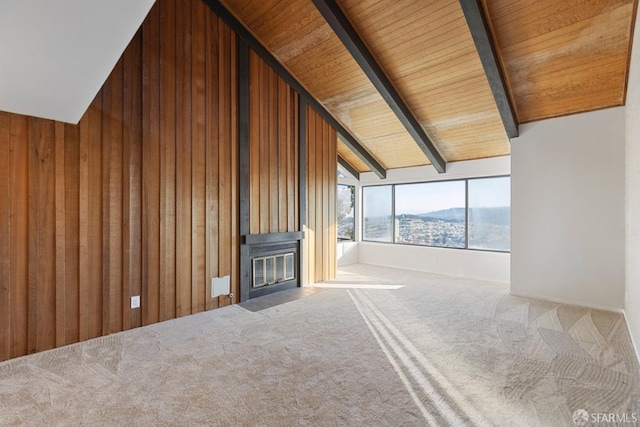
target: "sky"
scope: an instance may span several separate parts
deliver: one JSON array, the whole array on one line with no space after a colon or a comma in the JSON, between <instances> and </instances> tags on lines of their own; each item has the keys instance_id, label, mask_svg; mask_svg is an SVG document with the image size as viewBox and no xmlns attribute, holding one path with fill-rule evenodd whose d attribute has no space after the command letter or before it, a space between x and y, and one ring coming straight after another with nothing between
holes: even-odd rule
<instances>
[{"instance_id":1,"label":"sky","mask_svg":"<svg viewBox=\"0 0 640 427\"><path fill-rule=\"evenodd\" d=\"M396 214L406 213L411 214L420 214L457 207L465 207L465 181L447 181L416 184L396 185ZM503 178L481 179L469 179L469 202L471 207L495 207L510 206L510 180L508 176ZM381 186L377 187L364 187L364 203L365 215L372 217L390 215L391 186Z\"/></svg>"}]
</instances>

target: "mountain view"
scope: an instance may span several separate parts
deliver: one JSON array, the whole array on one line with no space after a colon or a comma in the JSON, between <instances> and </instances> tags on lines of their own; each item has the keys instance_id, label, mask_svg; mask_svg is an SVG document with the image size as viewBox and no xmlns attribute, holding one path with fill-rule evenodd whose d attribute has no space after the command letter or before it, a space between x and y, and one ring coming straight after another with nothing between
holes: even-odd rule
<instances>
[{"instance_id":1,"label":"mountain view","mask_svg":"<svg viewBox=\"0 0 640 427\"><path fill-rule=\"evenodd\" d=\"M418 214L396 214L395 233L395 242L400 243L443 247L462 248L466 247L466 209L461 207L447 209ZM469 209L469 248L508 251L510 247L510 207L473 208ZM366 218L365 223L365 234L369 240L380 241L390 241L391 225L390 217L384 218Z\"/></svg>"}]
</instances>

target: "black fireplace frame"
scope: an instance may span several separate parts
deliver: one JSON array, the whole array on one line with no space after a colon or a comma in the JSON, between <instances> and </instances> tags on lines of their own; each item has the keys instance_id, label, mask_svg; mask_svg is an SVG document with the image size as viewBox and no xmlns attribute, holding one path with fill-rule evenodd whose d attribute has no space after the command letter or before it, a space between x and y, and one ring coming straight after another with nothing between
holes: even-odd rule
<instances>
[{"instance_id":1,"label":"black fireplace frame","mask_svg":"<svg viewBox=\"0 0 640 427\"><path fill-rule=\"evenodd\" d=\"M243 258L240 288L241 300L243 302L249 299L270 294L276 292L301 286L301 243L304 237L304 232L288 232L284 233L250 234L243 237L241 251L247 255ZM294 279L264 286L253 288L252 284L253 278L253 259L259 257L292 252L295 254L294 259Z\"/></svg>"}]
</instances>

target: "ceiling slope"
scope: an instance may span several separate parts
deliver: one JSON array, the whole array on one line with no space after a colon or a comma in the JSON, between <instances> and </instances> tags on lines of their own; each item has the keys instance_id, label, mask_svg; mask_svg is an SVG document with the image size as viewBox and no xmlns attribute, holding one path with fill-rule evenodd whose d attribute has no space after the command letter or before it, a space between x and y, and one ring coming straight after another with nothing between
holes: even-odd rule
<instances>
[{"instance_id":1,"label":"ceiling slope","mask_svg":"<svg viewBox=\"0 0 640 427\"><path fill-rule=\"evenodd\" d=\"M624 105L625 98L632 27L638 2L631 0L588 1L584 0L543 0L539 1L521 0L483 0L496 40L497 50L502 62L515 102L516 113L521 123L559 116L616 106Z\"/></svg>"},{"instance_id":2,"label":"ceiling slope","mask_svg":"<svg viewBox=\"0 0 640 427\"><path fill-rule=\"evenodd\" d=\"M142 23L155 0L0 0L0 110L72 123L78 122L110 73L128 44Z\"/></svg>"},{"instance_id":3,"label":"ceiling slope","mask_svg":"<svg viewBox=\"0 0 640 427\"><path fill-rule=\"evenodd\" d=\"M351 23L446 161L454 161L508 155L511 149L490 88L458 0L413 1L409 0L388 1L378 0L342 0L338 3ZM398 168L430 164L425 155L310 0L266 0L257 4L248 0L222 0L225 4L244 24L309 91L320 102L358 138L366 148L388 168ZM342 151L341 156L349 162L349 156ZM361 172L365 171L354 162L353 166Z\"/></svg>"},{"instance_id":4,"label":"ceiling slope","mask_svg":"<svg viewBox=\"0 0 640 427\"><path fill-rule=\"evenodd\" d=\"M440 0L425 0L421 1L401 0L391 2L383 0L340 0L343 8L364 40L373 52L411 108L419 118L447 162L506 155L510 154L510 145L488 82L461 7L458 1Z\"/></svg>"}]
</instances>

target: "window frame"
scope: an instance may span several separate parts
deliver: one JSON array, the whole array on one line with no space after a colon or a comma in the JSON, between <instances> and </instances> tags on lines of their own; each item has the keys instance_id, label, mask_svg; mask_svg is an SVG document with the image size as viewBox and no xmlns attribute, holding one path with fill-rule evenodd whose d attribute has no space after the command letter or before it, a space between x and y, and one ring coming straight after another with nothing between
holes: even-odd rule
<instances>
[{"instance_id":1,"label":"window frame","mask_svg":"<svg viewBox=\"0 0 640 427\"><path fill-rule=\"evenodd\" d=\"M341 238L336 231L337 242L355 242L357 233L356 232L356 222L357 224L356 218L358 213L356 208L357 200L357 189L356 185L338 182L336 188L341 186L345 187L349 187L352 189L353 215L353 238L349 239L345 238ZM336 230L338 225L336 222Z\"/></svg>"},{"instance_id":2,"label":"window frame","mask_svg":"<svg viewBox=\"0 0 640 427\"><path fill-rule=\"evenodd\" d=\"M360 213L362 227L361 238L361 242L384 244L433 248L449 250L478 251L476 252L511 253L511 241L509 250L485 249L469 247L469 181L476 180L498 178L511 178L511 174L503 174L499 175L493 175L463 178L456 178L440 180L422 181L416 181L401 183L378 184L361 186L363 208ZM415 244L411 243L402 243L396 242L396 208L395 204L396 198L396 186L419 184L425 184L447 182L453 181L464 182L465 194L465 232L464 247L453 247ZM391 242L383 242L365 239L364 228L364 207L365 189L369 187L380 187L383 186L391 186L391 207L392 229ZM509 206L511 209L511 202Z\"/></svg>"},{"instance_id":3,"label":"window frame","mask_svg":"<svg viewBox=\"0 0 640 427\"><path fill-rule=\"evenodd\" d=\"M395 238L394 234L395 234L395 184L377 184L375 185L361 186L362 198L361 221L361 240L367 242L389 244L394 244ZM365 240L365 205L364 201L366 188L372 188L375 187L391 187L391 242L370 240Z\"/></svg>"}]
</instances>

